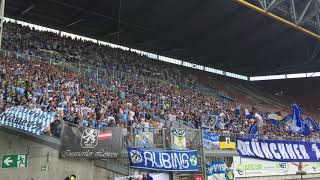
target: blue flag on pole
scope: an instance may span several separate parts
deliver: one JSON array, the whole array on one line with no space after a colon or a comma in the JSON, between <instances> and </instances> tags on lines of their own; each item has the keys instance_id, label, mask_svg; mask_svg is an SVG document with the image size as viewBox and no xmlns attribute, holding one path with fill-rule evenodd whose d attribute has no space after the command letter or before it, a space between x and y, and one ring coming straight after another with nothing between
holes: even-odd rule
<instances>
[{"instance_id":1,"label":"blue flag on pole","mask_svg":"<svg viewBox=\"0 0 320 180\"><path fill-rule=\"evenodd\" d=\"M293 107L293 121L295 121L297 127L302 127L302 123L303 125L301 115L301 111L298 105L296 104L294 104Z\"/></svg>"},{"instance_id":2,"label":"blue flag on pole","mask_svg":"<svg viewBox=\"0 0 320 180\"><path fill-rule=\"evenodd\" d=\"M247 132L251 135L258 135L258 127L257 122L254 122L249 129L249 132Z\"/></svg>"},{"instance_id":3,"label":"blue flag on pole","mask_svg":"<svg viewBox=\"0 0 320 180\"><path fill-rule=\"evenodd\" d=\"M289 128L290 126L290 131L294 133L298 133L302 134L302 131L304 127L303 126L303 122L301 116L301 112L299 106L296 104L294 104L292 110L292 117L291 121L288 122Z\"/></svg>"}]
</instances>

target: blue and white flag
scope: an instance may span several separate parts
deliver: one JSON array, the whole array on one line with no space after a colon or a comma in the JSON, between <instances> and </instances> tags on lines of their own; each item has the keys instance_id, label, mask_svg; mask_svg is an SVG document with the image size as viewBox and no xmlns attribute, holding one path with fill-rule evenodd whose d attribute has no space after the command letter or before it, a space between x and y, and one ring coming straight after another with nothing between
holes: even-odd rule
<instances>
[{"instance_id":1,"label":"blue and white flag","mask_svg":"<svg viewBox=\"0 0 320 180\"><path fill-rule=\"evenodd\" d=\"M250 138L237 138L237 151L241 157L249 158L253 158L267 160L283 162L320 162L320 143L311 142L303 141L298 141L276 140L265 140Z\"/></svg>"},{"instance_id":2,"label":"blue and white flag","mask_svg":"<svg viewBox=\"0 0 320 180\"><path fill-rule=\"evenodd\" d=\"M292 110L292 118L291 122L288 123L288 124L290 128L291 132L296 133L302 133L301 130L301 129L303 126L303 122L301 116L301 112L299 106L296 104L294 104Z\"/></svg>"},{"instance_id":3,"label":"blue and white flag","mask_svg":"<svg viewBox=\"0 0 320 180\"><path fill-rule=\"evenodd\" d=\"M219 134L213 134L203 131L203 145L205 149L209 149L211 150L215 149L219 149Z\"/></svg>"},{"instance_id":4,"label":"blue and white flag","mask_svg":"<svg viewBox=\"0 0 320 180\"><path fill-rule=\"evenodd\" d=\"M226 169L226 166L224 162L212 162L211 164L207 164L206 167L207 175L210 176L214 175L215 174L224 174Z\"/></svg>"},{"instance_id":5,"label":"blue and white flag","mask_svg":"<svg viewBox=\"0 0 320 180\"><path fill-rule=\"evenodd\" d=\"M128 155L130 163L130 167L139 169L148 170L167 171L184 172L188 171L190 172L195 171L199 171L198 164L197 154L197 150L164 150L146 149L132 148L128 147Z\"/></svg>"},{"instance_id":6,"label":"blue and white flag","mask_svg":"<svg viewBox=\"0 0 320 180\"><path fill-rule=\"evenodd\" d=\"M257 122L255 122L250 126L248 134L249 133L251 135L258 135L259 131L258 133L258 127Z\"/></svg>"},{"instance_id":7,"label":"blue and white flag","mask_svg":"<svg viewBox=\"0 0 320 180\"><path fill-rule=\"evenodd\" d=\"M304 120L305 124L307 124L312 132L318 132L320 131L318 123L312 118L309 116Z\"/></svg>"},{"instance_id":8,"label":"blue and white flag","mask_svg":"<svg viewBox=\"0 0 320 180\"><path fill-rule=\"evenodd\" d=\"M1 124L24 130L39 135L50 125L50 123L54 121L54 116L50 113L44 112L40 110L32 110L25 108L21 106L16 106L18 107L13 107L7 110L3 113L0 116L0 124Z\"/></svg>"},{"instance_id":9,"label":"blue and white flag","mask_svg":"<svg viewBox=\"0 0 320 180\"><path fill-rule=\"evenodd\" d=\"M271 120L272 124L276 126L278 126L279 122L281 122L283 119L284 118L280 115L276 113L270 113L272 114L268 114L268 119Z\"/></svg>"}]
</instances>

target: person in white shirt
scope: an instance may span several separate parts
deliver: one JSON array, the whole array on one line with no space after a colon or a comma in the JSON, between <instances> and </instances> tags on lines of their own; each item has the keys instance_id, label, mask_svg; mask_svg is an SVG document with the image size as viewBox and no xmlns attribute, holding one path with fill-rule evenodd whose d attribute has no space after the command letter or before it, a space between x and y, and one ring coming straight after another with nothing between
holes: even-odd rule
<instances>
[{"instance_id":1,"label":"person in white shirt","mask_svg":"<svg viewBox=\"0 0 320 180\"><path fill-rule=\"evenodd\" d=\"M260 114L257 113L257 110L254 106L252 109L252 114L253 114L259 128L259 131L261 127L262 129L262 127L264 123L263 124L263 119Z\"/></svg>"}]
</instances>

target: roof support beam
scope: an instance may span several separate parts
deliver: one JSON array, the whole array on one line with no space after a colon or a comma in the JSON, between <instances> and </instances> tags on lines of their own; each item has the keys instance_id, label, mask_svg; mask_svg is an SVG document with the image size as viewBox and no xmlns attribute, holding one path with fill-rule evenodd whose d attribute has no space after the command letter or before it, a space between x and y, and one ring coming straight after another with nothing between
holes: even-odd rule
<instances>
[{"instance_id":1,"label":"roof support beam","mask_svg":"<svg viewBox=\"0 0 320 180\"><path fill-rule=\"evenodd\" d=\"M66 25L65 28L69 27L84 21L84 19L79 19L77 20L72 22Z\"/></svg>"},{"instance_id":2,"label":"roof support beam","mask_svg":"<svg viewBox=\"0 0 320 180\"><path fill-rule=\"evenodd\" d=\"M318 13L316 16L317 26L318 24L317 29L318 33L320 33L320 18Z\"/></svg>"},{"instance_id":3,"label":"roof support beam","mask_svg":"<svg viewBox=\"0 0 320 180\"><path fill-rule=\"evenodd\" d=\"M276 6L282 2L284 0L273 0L266 9L266 11L270 11L271 10Z\"/></svg>"},{"instance_id":4,"label":"roof support beam","mask_svg":"<svg viewBox=\"0 0 320 180\"><path fill-rule=\"evenodd\" d=\"M32 5L28 7L28 8L23 11L22 11L20 15L22 16L26 14L28 12L36 6L33 4Z\"/></svg>"},{"instance_id":5,"label":"roof support beam","mask_svg":"<svg viewBox=\"0 0 320 180\"><path fill-rule=\"evenodd\" d=\"M258 12L276 20L298 30L315 38L319 40L320 40L320 35L305 28L301 26L297 25L294 23L270 12L266 11L263 9L245 0L233 0L235 1L242 5L247 7Z\"/></svg>"},{"instance_id":6,"label":"roof support beam","mask_svg":"<svg viewBox=\"0 0 320 180\"><path fill-rule=\"evenodd\" d=\"M296 13L294 0L290 0L290 7L292 12L292 16L294 17L292 17L295 24L297 24L297 17Z\"/></svg>"},{"instance_id":7,"label":"roof support beam","mask_svg":"<svg viewBox=\"0 0 320 180\"><path fill-rule=\"evenodd\" d=\"M319 8L319 4L320 2L317 0L314 2L315 9L310 12L309 12L308 16L307 16L302 20L301 24L302 24L310 20L312 21L312 19L318 15L320 11Z\"/></svg>"},{"instance_id":8,"label":"roof support beam","mask_svg":"<svg viewBox=\"0 0 320 180\"><path fill-rule=\"evenodd\" d=\"M113 32L105 35L102 37L106 38L114 36L120 34L120 32L119 31L115 31L117 32Z\"/></svg>"},{"instance_id":9,"label":"roof support beam","mask_svg":"<svg viewBox=\"0 0 320 180\"><path fill-rule=\"evenodd\" d=\"M259 0L260 5L264 8L262 9L265 9L265 11L267 7L266 6L266 0Z\"/></svg>"},{"instance_id":10,"label":"roof support beam","mask_svg":"<svg viewBox=\"0 0 320 180\"><path fill-rule=\"evenodd\" d=\"M304 7L303 11L298 20L297 25L299 25L304 17L306 13L310 6L310 5L313 1L314 0L309 0L305 7Z\"/></svg>"}]
</instances>

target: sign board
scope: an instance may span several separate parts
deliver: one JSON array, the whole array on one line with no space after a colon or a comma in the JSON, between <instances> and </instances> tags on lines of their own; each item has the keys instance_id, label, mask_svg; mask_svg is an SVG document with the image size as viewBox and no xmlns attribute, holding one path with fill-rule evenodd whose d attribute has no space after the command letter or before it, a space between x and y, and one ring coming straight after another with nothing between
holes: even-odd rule
<instances>
[{"instance_id":1,"label":"sign board","mask_svg":"<svg viewBox=\"0 0 320 180\"><path fill-rule=\"evenodd\" d=\"M105 128L97 129L85 128L65 127L63 131L62 130L61 141L62 145L60 151L60 156L63 158L90 158L101 159L116 158L119 156L122 146L123 132L122 128Z\"/></svg>"},{"instance_id":2,"label":"sign board","mask_svg":"<svg viewBox=\"0 0 320 180\"><path fill-rule=\"evenodd\" d=\"M308 174L315 174L320 173L320 162L299 162L301 163L293 162L279 162L262 160L258 159L248 158L242 158L238 156L234 156L236 157L233 157L233 168L235 171L235 176L241 178L247 177L270 176L292 175L296 174L297 171L304 171Z\"/></svg>"},{"instance_id":3,"label":"sign board","mask_svg":"<svg viewBox=\"0 0 320 180\"><path fill-rule=\"evenodd\" d=\"M194 171L198 171L199 169L198 167L197 150L162 150L148 149L144 149L134 148L128 147L128 155L131 168L134 168L146 170L169 171L181 172Z\"/></svg>"},{"instance_id":4,"label":"sign board","mask_svg":"<svg viewBox=\"0 0 320 180\"><path fill-rule=\"evenodd\" d=\"M27 158L27 154L3 154L2 157L2 168L20 168L27 167L28 162Z\"/></svg>"},{"instance_id":5,"label":"sign board","mask_svg":"<svg viewBox=\"0 0 320 180\"><path fill-rule=\"evenodd\" d=\"M299 141L277 140L266 139L242 138L237 138L237 150L240 156L246 158L251 158L267 160L282 162L319 162L320 158L320 143L305 141Z\"/></svg>"},{"instance_id":6,"label":"sign board","mask_svg":"<svg viewBox=\"0 0 320 180\"><path fill-rule=\"evenodd\" d=\"M41 167L41 171L48 171L49 170L49 166L47 165L42 165Z\"/></svg>"}]
</instances>

